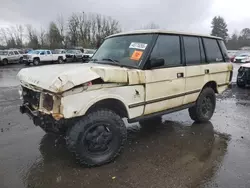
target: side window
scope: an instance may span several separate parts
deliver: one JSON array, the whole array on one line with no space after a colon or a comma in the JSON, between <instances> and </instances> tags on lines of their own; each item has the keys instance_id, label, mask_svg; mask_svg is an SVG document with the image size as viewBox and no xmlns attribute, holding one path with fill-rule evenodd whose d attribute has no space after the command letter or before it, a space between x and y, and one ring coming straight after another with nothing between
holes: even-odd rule
<instances>
[{"instance_id":1,"label":"side window","mask_svg":"<svg viewBox=\"0 0 250 188\"><path fill-rule=\"evenodd\" d=\"M171 35L160 35L157 40L150 57L150 60L157 59L161 59L161 58L165 60L165 65L163 66L177 66L181 65L181 59L180 44L180 40L179 36Z\"/></svg>"},{"instance_id":2,"label":"side window","mask_svg":"<svg viewBox=\"0 0 250 188\"><path fill-rule=\"evenodd\" d=\"M14 55L14 53L15 52L11 51L10 50L9 55Z\"/></svg>"},{"instance_id":3,"label":"side window","mask_svg":"<svg viewBox=\"0 0 250 188\"><path fill-rule=\"evenodd\" d=\"M198 37L191 37L185 36L183 37L185 53L186 60L186 64L189 65L196 64L200 64L201 62L201 55L200 50L199 41Z\"/></svg>"},{"instance_id":4,"label":"side window","mask_svg":"<svg viewBox=\"0 0 250 188\"><path fill-rule=\"evenodd\" d=\"M51 52L49 51L47 51L47 54L51 54Z\"/></svg>"},{"instance_id":5,"label":"side window","mask_svg":"<svg viewBox=\"0 0 250 188\"><path fill-rule=\"evenodd\" d=\"M222 52L225 59L225 61L228 61L226 62L230 61L230 59L227 52L227 49L223 41L224 40L218 40L218 42L220 46Z\"/></svg>"},{"instance_id":6,"label":"side window","mask_svg":"<svg viewBox=\"0 0 250 188\"><path fill-rule=\"evenodd\" d=\"M18 55L20 54L16 51L14 51L15 56L16 55Z\"/></svg>"},{"instance_id":7,"label":"side window","mask_svg":"<svg viewBox=\"0 0 250 188\"><path fill-rule=\"evenodd\" d=\"M207 58L208 62L224 62L223 57L221 51L219 47L216 39L204 38L203 39L206 51Z\"/></svg>"},{"instance_id":8,"label":"side window","mask_svg":"<svg viewBox=\"0 0 250 188\"><path fill-rule=\"evenodd\" d=\"M206 61L204 48L201 38L199 38L199 44L201 56L201 63L205 63Z\"/></svg>"}]
</instances>

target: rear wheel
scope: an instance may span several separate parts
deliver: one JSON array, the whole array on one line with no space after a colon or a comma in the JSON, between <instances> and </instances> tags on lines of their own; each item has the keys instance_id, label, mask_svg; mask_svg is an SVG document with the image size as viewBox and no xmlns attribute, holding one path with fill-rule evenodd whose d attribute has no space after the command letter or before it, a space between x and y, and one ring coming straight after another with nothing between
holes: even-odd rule
<instances>
[{"instance_id":1,"label":"rear wheel","mask_svg":"<svg viewBox=\"0 0 250 188\"><path fill-rule=\"evenodd\" d=\"M23 57L20 57L19 62L21 65L23 62Z\"/></svg>"},{"instance_id":2,"label":"rear wheel","mask_svg":"<svg viewBox=\"0 0 250 188\"><path fill-rule=\"evenodd\" d=\"M206 122L210 120L213 115L215 109L216 103L216 98L215 93L213 89L209 87L205 88L204 88L200 94L197 101L196 100L196 105L190 108L189 109L189 114L192 120L193 120L196 122Z\"/></svg>"},{"instance_id":3,"label":"rear wheel","mask_svg":"<svg viewBox=\"0 0 250 188\"><path fill-rule=\"evenodd\" d=\"M126 141L127 136L127 132L126 127L121 117L114 112L110 110L106 109L98 109L92 112L91 112L85 116L74 125L67 133L67 143L68 149L76 155L76 159L83 165L90 167L103 165L112 161L120 154L123 148Z\"/></svg>"},{"instance_id":4,"label":"rear wheel","mask_svg":"<svg viewBox=\"0 0 250 188\"><path fill-rule=\"evenodd\" d=\"M7 59L3 59L2 64L3 65L7 65L8 64L8 60Z\"/></svg>"}]
</instances>

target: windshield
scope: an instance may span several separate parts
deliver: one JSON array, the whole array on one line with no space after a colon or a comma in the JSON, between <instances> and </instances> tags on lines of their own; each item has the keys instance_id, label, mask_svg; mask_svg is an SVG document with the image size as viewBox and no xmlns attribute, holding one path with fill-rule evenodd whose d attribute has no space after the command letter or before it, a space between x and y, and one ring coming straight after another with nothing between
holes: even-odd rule
<instances>
[{"instance_id":1,"label":"windshield","mask_svg":"<svg viewBox=\"0 0 250 188\"><path fill-rule=\"evenodd\" d=\"M122 66L134 67L138 67L148 48L153 38L153 35L146 34L142 35L133 35L119 36L106 39L100 47L96 52L92 59L92 62L106 64L104 63L110 64L114 64Z\"/></svg>"},{"instance_id":2,"label":"windshield","mask_svg":"<svg viewBox=\"0 0 250 188\"><path fill-rule=\"evenodd\" d=\"M6 51L0 51L0 55L7 55L9 53Z\"/></svg>"}]
</instances>

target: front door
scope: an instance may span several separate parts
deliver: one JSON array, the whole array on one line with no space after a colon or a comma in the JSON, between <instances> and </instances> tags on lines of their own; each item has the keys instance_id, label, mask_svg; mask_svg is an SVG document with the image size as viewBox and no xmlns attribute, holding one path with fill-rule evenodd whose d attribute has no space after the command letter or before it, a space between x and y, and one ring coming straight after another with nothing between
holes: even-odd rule
<instances>
[{"instance_id":1,"label":"front door","mask_svg":"<svg viewBox=\"0 0 250 188\"><path fill-rule=\"evenodd\" d=\"M150 70L145 70L146 81L145 86L146 94L144 115L159 112L177 107L182 105L185 94L185 68L182 62L180 44L180 36L176 35L159 35L155 45L147 63L154 61L156 59L164 59L164 66L155 68L150 68Z\"/></svg>"}]
</instances>

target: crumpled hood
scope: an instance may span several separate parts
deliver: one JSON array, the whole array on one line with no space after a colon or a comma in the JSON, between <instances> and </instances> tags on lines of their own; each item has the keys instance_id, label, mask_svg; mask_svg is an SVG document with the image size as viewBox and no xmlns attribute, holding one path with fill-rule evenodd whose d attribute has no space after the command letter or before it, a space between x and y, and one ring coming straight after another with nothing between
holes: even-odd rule
<instances>
[{"instance_id":1,"label":"crumpled hood","mask_svg":"<svg viewBox=\"0 0 250 188\"><path fill-rule=\"evenodd\" d=\"M55 93L59 93L70 89L76 86L80 85L98 78L101 78L104 82L127 83L128 81L127 70L129 69L116 66L109 65L105 65L94 63L86 63L84 64L70 64L52 65L27 68L20 70L17 76L23 86L24 85L29 84Z\"/></svg>"}]
</instances>

